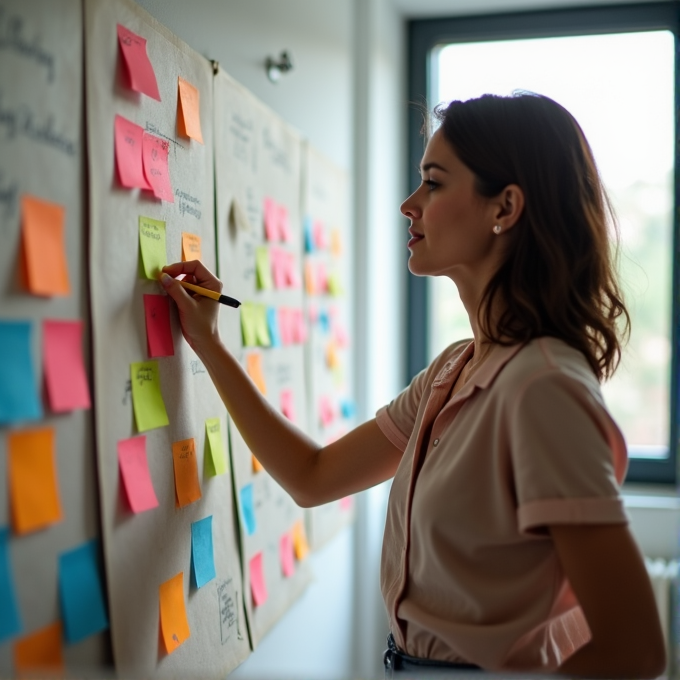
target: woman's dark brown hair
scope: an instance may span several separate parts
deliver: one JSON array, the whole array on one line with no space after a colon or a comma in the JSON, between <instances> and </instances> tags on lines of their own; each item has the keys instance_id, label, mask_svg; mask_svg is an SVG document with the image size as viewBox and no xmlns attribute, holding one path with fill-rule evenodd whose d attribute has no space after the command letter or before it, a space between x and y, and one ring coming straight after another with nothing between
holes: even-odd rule
<instances>
[{"instance_id":1,"label":"woman's dark brown hair","mask_svg":"<svg viewBox=\"0 0 680 680\"><path fill-rule=\"evenodd\" d=\"M455 101L434 110L444 136L464 164L476 175L476 191L483 197L496 197L508 184L517 184L524 192L525 206L517 223L507 235L508 245L507 256L487 286L479 313L479 325L493 341L508 345L545 335L560 338L584 354L600 381L612 375L620 361L622 342L630 332L630 320L617 282L612 239L617 233L613 212L598 173L590 147L579 125L568 111L549 98L529 93L517 93L509 97L487 95L466 101ZM500 317L492 322L492 310L502 309Z\"/></svg>"}]
</instances>

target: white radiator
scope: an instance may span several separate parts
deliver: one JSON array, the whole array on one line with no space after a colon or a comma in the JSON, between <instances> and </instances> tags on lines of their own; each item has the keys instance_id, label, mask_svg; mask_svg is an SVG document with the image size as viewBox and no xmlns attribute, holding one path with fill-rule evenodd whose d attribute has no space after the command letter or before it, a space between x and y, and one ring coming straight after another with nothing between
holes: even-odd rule
<instances>
[{"instance_id":1,"label":"white radiator","mask_svg":"<svg viewBox=\"0 0 680 680\"><path fill-rule=\"evenodd\" d=\"M677 621L674 621L673 613L680 614L677 585L679 568L677 560L652 559L645 557L645 562L654 592L666 644L668 665L665 677L676 678L680 669L680 642L677 631Z\"/></svg>"}]
</instances>

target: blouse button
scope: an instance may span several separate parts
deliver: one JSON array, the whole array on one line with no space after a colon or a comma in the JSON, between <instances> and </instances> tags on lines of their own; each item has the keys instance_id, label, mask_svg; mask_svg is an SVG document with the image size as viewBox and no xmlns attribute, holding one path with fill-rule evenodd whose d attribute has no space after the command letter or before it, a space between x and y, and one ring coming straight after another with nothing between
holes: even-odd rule
<instances>
[{"instance_id":1,"label":"blouse button","mask_svg":"<svg viewBox=\"0 0 680 680\"><path fill-rule=\"evenodd\" d=\"M439 443L440 440L438 438L433 441L433 446L436 447Z\"/></svg>"}]
</instances>

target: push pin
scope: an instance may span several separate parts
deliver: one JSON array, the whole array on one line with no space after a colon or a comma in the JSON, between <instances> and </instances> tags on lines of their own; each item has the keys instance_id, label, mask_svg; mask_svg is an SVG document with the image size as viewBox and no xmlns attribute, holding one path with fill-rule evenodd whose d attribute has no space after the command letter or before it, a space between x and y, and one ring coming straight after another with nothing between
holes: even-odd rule
<instances>
[{"instance_id":1,"label":"push pin","mask_svg":"<svg viewBox=\"0 0 680 680\"><path fill-rule=\"evenodd\" d=\"M273 83L277 83L279 80L282 74L292 70L293 64L287 51L282 51L277 62L273 57L267 57L265 65L268 78Z\"/></svg>"}]
</instances>

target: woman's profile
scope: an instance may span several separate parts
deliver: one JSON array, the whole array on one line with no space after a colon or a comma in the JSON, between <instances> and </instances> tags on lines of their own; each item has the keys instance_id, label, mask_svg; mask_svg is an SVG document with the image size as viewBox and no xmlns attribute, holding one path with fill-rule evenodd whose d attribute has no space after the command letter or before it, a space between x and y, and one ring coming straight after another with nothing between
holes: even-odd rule
<instances>
[{"instance_id":1,"label":"woman's profile","mask_svg":"<svg viewBox=\"0 0 680 680\"><path fill-rule=\"evenodd\" d=\"M556 102L538 95L522 93L507 98L489 95L435 109L440 128L430 137L421 164L421 184L400 208L410 222L409 270L419 276L446 276L454 282L469 316L474 338L457 339L371 420L326 447L318 446L267 403L219 338L216 302L187 293L173 277L183 274L198 285L220 291L221 283L198 261L168 265L161 282L177 305L184 335L206 366L230 414L253 454L302 507L319 505L393 478L383 544L381 582L391 632L385 659L387 675L447 672L459 668L625 678L656 677L665 670L664 644L651 586L640 554L628 528L619 489L627 467L626 443L602 400L599 384L615 371L629 324L615 274L612 244L615 223L588 143L574 118Z\"/></svg>"}]
</instances>

